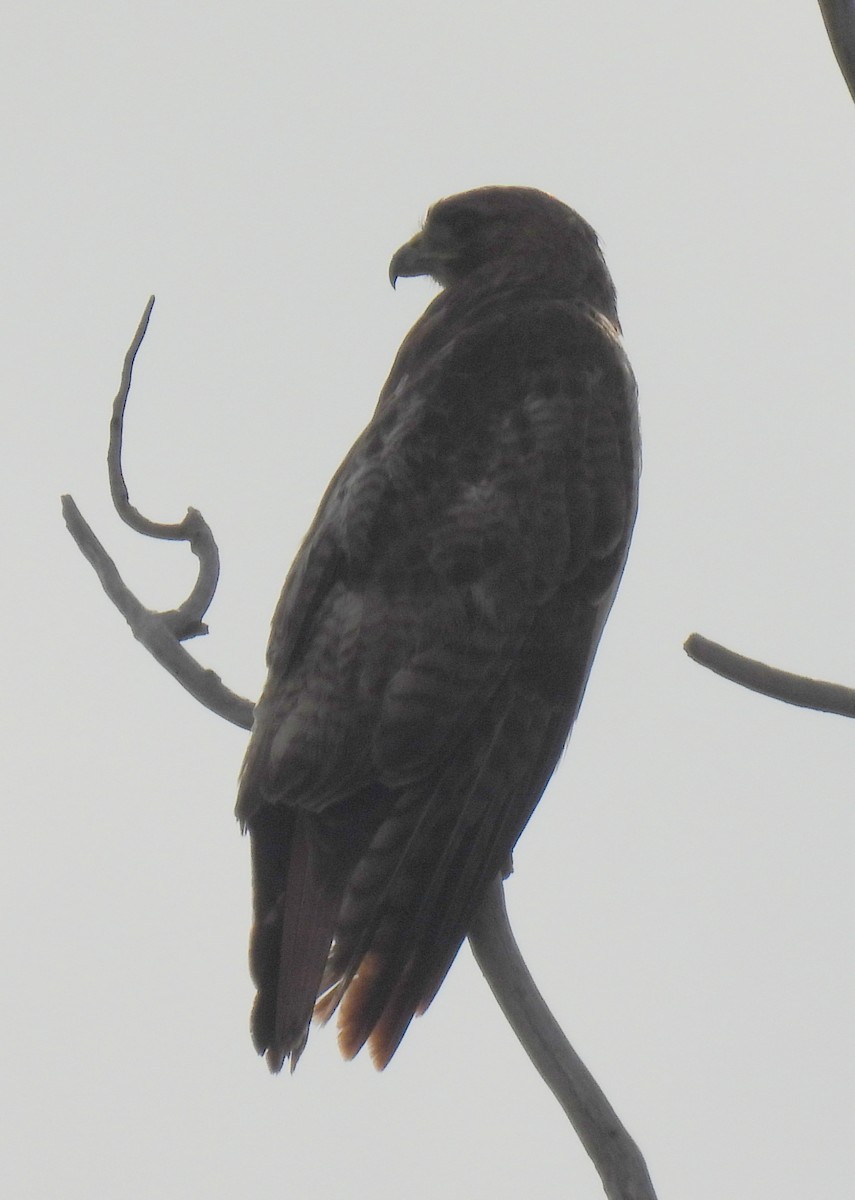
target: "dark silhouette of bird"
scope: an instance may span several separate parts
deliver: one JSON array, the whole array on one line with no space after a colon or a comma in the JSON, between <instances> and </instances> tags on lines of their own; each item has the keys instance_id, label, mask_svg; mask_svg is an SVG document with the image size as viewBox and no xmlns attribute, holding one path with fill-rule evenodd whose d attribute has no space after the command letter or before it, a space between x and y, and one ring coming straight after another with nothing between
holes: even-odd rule
<instances>
[{"instance_id":1,"label":"dark silhouette of bird","mask_svg":"<svg viewBox=\"0 0 855 1200\"><path fill-rule=\"evenodd\" d=\"M338 1009L341 1053L352 1058L367 1041L376 1066L387 1065L414 1015L429 1007L491 882L503 869L561 754L580 705L593 659L625 562L636 510L639 454L635 382L621 343L614 291L595 233L576 212L540 190L488 186L441 200L429 210L422 229L391 258L390 277L429 275L443 288L404 340L370 422L332 479L284 585L271 626L268 680L258 704L241 780L236 815L251 837L254 899L250 962L257 993L251 1021L254 1043L276 1072L289 1057L292 1070L306 1043L313 1014L324 1020Z\"/></svg>"}]
</instances>

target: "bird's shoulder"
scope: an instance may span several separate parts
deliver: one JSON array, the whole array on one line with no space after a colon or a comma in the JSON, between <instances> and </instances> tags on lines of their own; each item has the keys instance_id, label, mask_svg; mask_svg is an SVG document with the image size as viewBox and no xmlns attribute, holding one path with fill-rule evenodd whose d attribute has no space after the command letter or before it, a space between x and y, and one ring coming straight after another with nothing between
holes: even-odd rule
<instances>
[{"instance_id":1,"label":"bird's shoulder","mask_svg":"<svg viewBox=\"0 0 855 1200\"><path fill-rule=\"evenodd\" d=\"M514 304L485 306L462 321L436 301L403 346L372 419L332 479L286 581L274 619L271 653L284 669L308 620L329 592L345 583L356 592L406 589L422 597L503 564L513 573L531 578L547 565L562 569L562 547L572 527L577 558L608 553L629 522L628 507L638 470L634 380L615 327L588 306L534 296ZM436 323L454 328L447 336L436 337Z\"/></svg>"}]
</instances>

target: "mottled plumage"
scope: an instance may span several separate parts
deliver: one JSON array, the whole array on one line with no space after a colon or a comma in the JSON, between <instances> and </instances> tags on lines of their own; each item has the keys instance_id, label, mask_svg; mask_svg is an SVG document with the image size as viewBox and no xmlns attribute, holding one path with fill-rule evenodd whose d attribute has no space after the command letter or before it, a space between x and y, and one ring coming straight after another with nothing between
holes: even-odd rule
<instances>
[{"instance_id":1,"label":"mottled plumage","mask_svg":"<svg viewBox=\"0 0 855 1200\"><path fill-rule=\"evenodd\" d=\"M254 902L251 967L258 993L251 1020L255 1045L275 1071L290 1057L292 1069L306 1043L311 1018L339 1011L341 1049L350 1058L367 1042L378 1067L388 1063L414 1014L425 1010L441 984L490 881L502 870L551 774L577 714L595 650L623 568L635 514L639 457L634 378L620 344L614 290L594 233L574 211L538 190L495 187L440 200L429 212L423 230L393 256L390 276L431 274L444 288L403 342L372 420L336 473L287 579L272 623L267 684L257 707L236 810L252 841Z\"/></svg>"}]
</instances>

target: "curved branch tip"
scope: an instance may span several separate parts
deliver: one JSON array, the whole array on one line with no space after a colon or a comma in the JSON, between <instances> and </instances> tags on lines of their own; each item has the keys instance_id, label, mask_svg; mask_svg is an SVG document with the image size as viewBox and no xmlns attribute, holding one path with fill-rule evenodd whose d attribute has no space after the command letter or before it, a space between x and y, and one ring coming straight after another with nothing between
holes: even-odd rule
<instances>
[{"instance_id":1,"label":"curved branch tip","mask_svg":"<svg viewBox=\"0 0 855 1200\"><path fill-rule=\"evenodd\" d=\"M252 727L253 703L228 689L213 671L202 667L179 643L207 633L208 628L203 619L215 593L219 576L219 551L211 529L198 509L190 507L182 521L176 524L161 524L149 520L130 504L121 464L124 416L137 354L146 333L155 299L151 295L124 359L121 380L111 413L108 464L111 497L119 517L135 531L155 538L187 541L199 564L197 579L188 597L178 608L160 613L145 607L127 587L113 561L68 494L62 496L62 512L70 534L95 571L107 595L127 620L133 633L165 669L201 703L225 719L247 730Z\"/></svg>"}]
</instances>

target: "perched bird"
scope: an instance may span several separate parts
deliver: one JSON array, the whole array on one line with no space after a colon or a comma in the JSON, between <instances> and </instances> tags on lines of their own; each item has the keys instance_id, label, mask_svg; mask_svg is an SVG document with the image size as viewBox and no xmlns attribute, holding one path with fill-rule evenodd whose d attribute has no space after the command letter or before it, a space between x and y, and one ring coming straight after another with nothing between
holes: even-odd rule
<instances>
[{"instance_id":1,"label":"perched bird","mask_svg":"<svg viewBox=\"0 0 855 1200\"><path fill-rule=\"evenodd\" d=\"M613 285L593 229L573 210L540 190L487 186L441 200L430 209L421 230L392 257L389 277L430 275L443 289L404 340L370 422L331 481L288 577L273 618L267 683L258 704L240 785L236 815L251 837L254 899L250 962L257 993L251 1020L253 1040L274 1072L303 1053L313 1015L326 1019L338 1008L341 1053L352 1058L367 1041L376 1066L387 1065L414 1015L426 1010L446 975L489 884L503 869L561 754L582 699L594 654L624 566L636 510L639 457L635 380L621 345Z\"/></svg>"}]
</instances>

